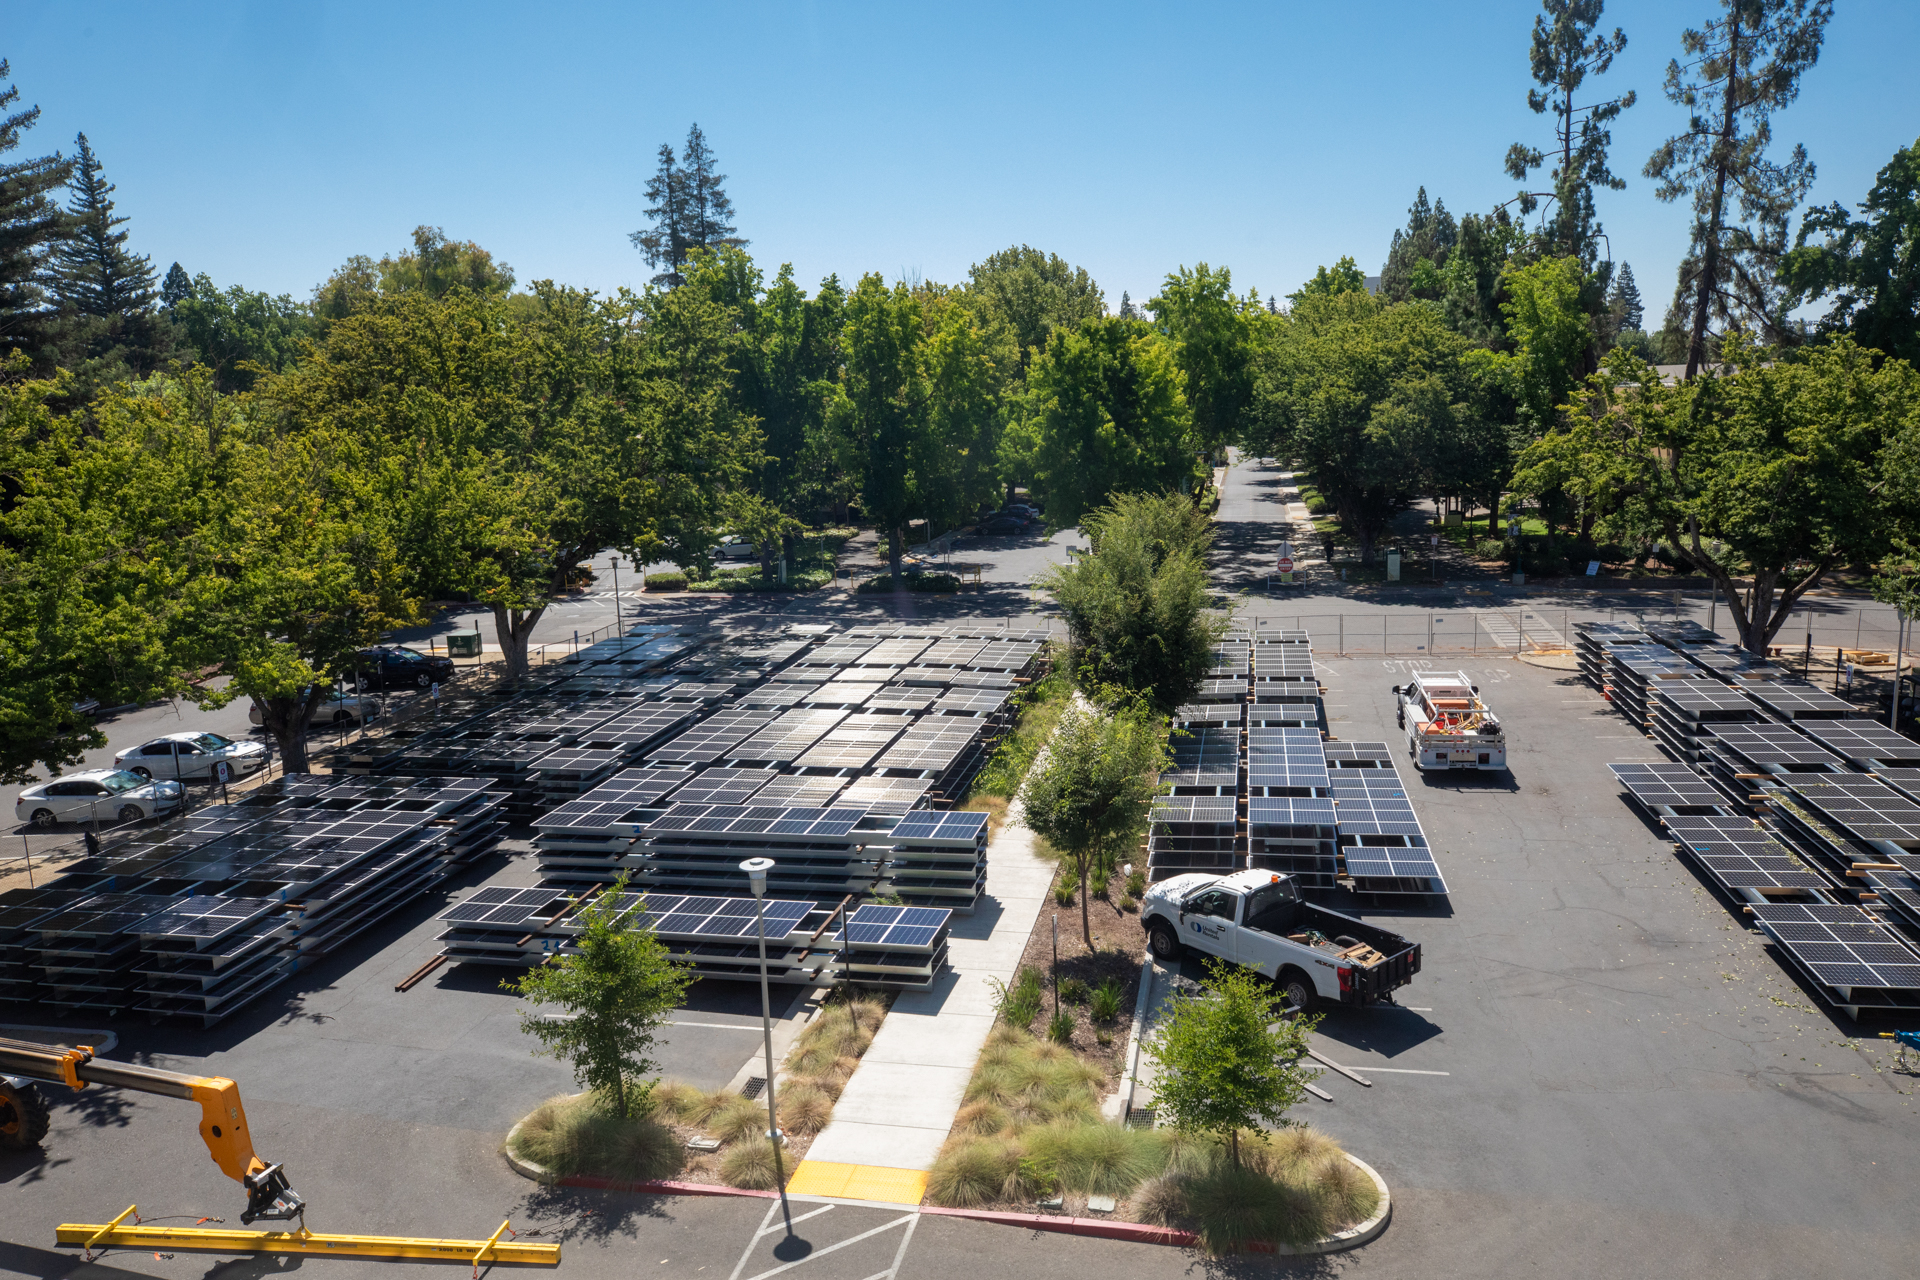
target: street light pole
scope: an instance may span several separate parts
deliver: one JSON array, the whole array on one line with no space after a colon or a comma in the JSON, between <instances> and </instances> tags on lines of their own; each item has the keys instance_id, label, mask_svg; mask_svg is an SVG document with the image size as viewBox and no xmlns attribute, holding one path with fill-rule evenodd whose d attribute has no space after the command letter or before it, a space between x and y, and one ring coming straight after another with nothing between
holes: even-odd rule
<instances>
[{"instance_id":1,"label":"street light pole","mask_svg":"<svg viewBox=\"0 0 1920 1280\"><path fill-rule=\"evenodd\" d=\"M767 886L767 873L775 864L771 858L755 857L742 862L739 867L747 873L755 900L756 928L759 950L765 1062L765 1087L769 1125L767 1133L776 1166L776 1180L784 1207L786 1200L784 1176L780 1160L780 1135L777 1125L774 1064L771 1043L770 1002L766 956L766 941L764 921L764 902Z\"/></svg>"},{"instance_id":2,"label":"street light pole","mask_svg":"<svg viewBox=\"0 0 1920 1280\"><path fill-rule=\"evenodd\" d=\"M614 628L614 633L616 637L623 634L623 620L621 612L618 576L618 568L619 560L617 554L610 555L610 565L612 570L613 586L613 599L616 617Z\"/></svg>"}]
</instances>

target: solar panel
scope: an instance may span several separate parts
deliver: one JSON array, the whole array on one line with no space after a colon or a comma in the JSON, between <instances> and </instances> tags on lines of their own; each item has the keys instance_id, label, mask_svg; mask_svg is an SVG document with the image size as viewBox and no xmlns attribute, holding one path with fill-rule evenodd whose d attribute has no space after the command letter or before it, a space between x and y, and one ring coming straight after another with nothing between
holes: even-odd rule
<instances>
[{"instance_id":1,"label":"solar panel","mask_svg":"<svg viewBox=\"0 0 1920 1280\"><path fill-rule=\"evenodd\" d=\"M1334 828L1339 816L1332 799L1301 797L1253 797L1248 802L1248 828L1277 826Z\"/></svg>"},{"instance_id":2,"label":"solar panel","mask_svg":"<svg viewBox=\"0 0 1920 1280\"><path fill-rule=\"evenodd\" d=\"M1745 695L1764 706L1772 713L1786 719L1817 718L1840 718L1856 714L1854 707L1843 699L1800 680L1764 680L1750 681L1742 678L1736 686Z\"/></svg>"},{"instance_id":3,"label":"solar panel","mask_svg":"<svg viewBox=\"0 0 1920 1280\"><path fill-rule=\"evenodd\" d=\"M1753 918L1773 939L1822 984L1846 991L1853 989L1920 989L1920 954L1902 944L1898 936L1860 908L1828 904L1766 903L1750 907Z\"/></svg>"},{"instance_id":4,"label":"solar panel","mask_svg":"<svg viewBox=\"0 0 1920 1280\"><path fill-rule=\"evenodd\" d=\"M1882 762L1892 765L1920 766L1920 744L1878 723L1854 720L1808 720L1799 725L1803 732L1845 759L1861 765Z\"/></svg>"},{"instance_id":5,"label":"solar panel","mask_svg":"<svg viewBox=\"0 0 1920 1280\"><path fill-rule=\"evenodd\" d=\"M1703 725L1704 731L1741 759L1754 766L1773 766L1788 769L1830 768L1837 771L1841 765L1840 759L1788 726L1779 724L1715 724Z\"/></svg>"},{"instance_id":6,"label":"solar panel","mask_svg":"<svg viewBox=\"0 0 1920 1280\"><path fill-rule=\"evenodd\" d=\"M1727 815L1672 816L1666 820L1666 828L1685 852L1711 876L1730 889L1771 887L1821 889L1825 883L1769 831L1744 818Z\"/></svg>"},{"instance_id":7,"label":"solar panel","mask_svg":"<svg viewBox=\"0 0 1920 1280\"><path fill-rule=\"evenodd\" d=\"M1728 799L1686 765L1665 763L1620 763L1607 766L1636 799L1650 808L1711 807L1727 806Z\"/></svg>"},{"instance_id":8,"label":"solar panel","mask_svg":"<svg viewBox=\"0 0 1920 1280\"><path fill-rule=\"evenodd\" d=\"M1830 821L1861 840L1920 847L1920 805L1878 779L1852 774L1795 775L1788 784L1791 790Z\"/></svg>"}]
</instances>

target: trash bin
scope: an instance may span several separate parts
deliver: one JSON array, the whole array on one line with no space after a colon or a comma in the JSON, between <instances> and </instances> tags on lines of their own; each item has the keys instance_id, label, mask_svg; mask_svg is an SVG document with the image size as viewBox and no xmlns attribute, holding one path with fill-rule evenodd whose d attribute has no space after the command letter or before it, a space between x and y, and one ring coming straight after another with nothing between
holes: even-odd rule
<instances>
[{"instance_id":1,"label":"trash bin","mask_svg":"<svg viewBox=\"0 0 1920 1280\"><path fill-rule=\"evenodd\" d=\"M481 654L481 635L477 632L450 633L445 637L448 656L454 658L478 658Z\"/></svg>"}]
</instances>

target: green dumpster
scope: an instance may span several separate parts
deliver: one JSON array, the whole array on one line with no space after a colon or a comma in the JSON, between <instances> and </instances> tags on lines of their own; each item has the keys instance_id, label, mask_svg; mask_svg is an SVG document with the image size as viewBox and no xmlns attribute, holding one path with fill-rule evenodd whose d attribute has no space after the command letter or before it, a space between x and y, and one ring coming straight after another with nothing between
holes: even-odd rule
<instances>
[{"instance_id":1,"label":"green dumpster","mask_svg":"<svg viewBox=\"0 0 1920 1280\"><path fill-rule=\"evenodd\" d=\"M479 632L466 633L450 633L445 637L448 656L454 658L478 658L481 654L482 638Z\"/></svg>"}]
</instances>

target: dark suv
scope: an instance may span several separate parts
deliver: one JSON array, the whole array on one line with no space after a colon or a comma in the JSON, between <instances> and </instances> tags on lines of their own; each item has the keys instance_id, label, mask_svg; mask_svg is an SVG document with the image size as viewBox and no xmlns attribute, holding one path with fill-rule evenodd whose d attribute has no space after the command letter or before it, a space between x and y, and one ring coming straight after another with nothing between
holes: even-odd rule
<instances>
[{"instance_id":1,"label":"dark suv","mask_svg":"<svg viewBox=\"0 0 1920 1280\"><path fill-rule=\"evenodd\" d=\"M435 683L444 683L454 674L455 666L451 659L445 656L424 654L398 645L384 645L361 651L354 655L347 671L367 688L410 687L425 688Z\"/></svg>"}]
</instances>

